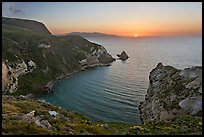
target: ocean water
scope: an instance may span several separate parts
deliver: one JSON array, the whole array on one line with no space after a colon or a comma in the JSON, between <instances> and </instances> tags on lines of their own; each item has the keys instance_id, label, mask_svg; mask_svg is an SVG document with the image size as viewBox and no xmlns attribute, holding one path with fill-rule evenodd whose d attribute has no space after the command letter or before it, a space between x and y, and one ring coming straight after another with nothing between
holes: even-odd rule
<instances>
[{"instance_id":1,"label":"ocean water","mask_svg":"<svg viewBox=\"0 0 204 137\"><path fill-rule=\"evenodd\" d=\"M117 60L107 67L99 67L86 70L71 76L63 80L59 81L54 85L56 92L42 97L46 101L72 111L81 113L88 117L94 121L102 121L123 122L135 124L141 124L138 107L139 102L143 101L150 81L148 79L150 71L161 61L164 65L170 65L176 68L181 69L194 66L202 66L202 37L156 37L154 38L87 38L89 41L97 43L104 46L113 57L117 58L116 54L120 54L124 49L130 58L125 61Z\"/></svg>"}]
</instances>

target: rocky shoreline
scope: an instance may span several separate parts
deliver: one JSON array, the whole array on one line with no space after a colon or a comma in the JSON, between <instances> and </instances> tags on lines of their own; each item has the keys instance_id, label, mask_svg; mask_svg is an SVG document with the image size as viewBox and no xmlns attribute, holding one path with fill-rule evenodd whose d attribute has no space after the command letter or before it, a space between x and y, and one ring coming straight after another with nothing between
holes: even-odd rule
<instances>
[{"instance_id":1,"label":"rocky shoreline","mask_svg":"<svg viewBox=\"0 0 204 137\"><path fill-rule=\"evenodd\" d=\"M56 91L55 90L53 86L55 83L59 81L67 78L71 76L72 75L73 75L82 71L86 71L84 70L98 67L103 67L110 66L112 62L110 63L103 63L97 64L99 63L90 65L87 66L84 66L79 69L75 70L72 72L66 74L62 76L60 76L55 79L50 81L46 84L44 86L45 90L45 94L53 93L52 94Z\"/></svg>"}]
</instances>

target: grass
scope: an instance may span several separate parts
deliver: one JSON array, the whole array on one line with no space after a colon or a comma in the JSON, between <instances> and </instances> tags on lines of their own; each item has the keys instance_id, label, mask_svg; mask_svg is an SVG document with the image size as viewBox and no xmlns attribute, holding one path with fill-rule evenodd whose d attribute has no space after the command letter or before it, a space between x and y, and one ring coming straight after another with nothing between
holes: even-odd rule
<instances>
[{"instance_id":1,"label":"grass","mask_svg":"<svg viewBox=\"0 0 204 137\"><path fill-rule=\"evenodd\" d=\"M2 126L3 124L2 128L3 134L12 135L39 135L39 134L43 135L52 134L52 132L50 132L50 131L35 125L34 123L29 123L21 121L15 120L9 120L11 121L4 123L3 121Z\"/></svg>"},{"instance_id":2,"label":"grass","mask_svg":"<svg viewBox=\"0 0 204 137\"><path fill-rule=\"evenodd\" d=\"M22 97L6 96L3 95L2 106L2 134L11 135L43 135L47 134L58 135L67 135L69 134L80 135L84 134L89 135L175 135L202 134L202 117L194 116L190 116L186 115L172 119L168 121L153 121L147 122L142 125L135 125L126 123L118 122L104 122L102 121L98 122L94 122L90 120L83 115L75 112L71 112L53 105L45 103L35 100L23 98ZM28 113L33 110L35 110L35 116L43 115L43 120L48 120L52 127L50 130L36 125L35 123L31 123L23 121L17 118L19 116ZM48 114L48 110L53 110L66 117L69 118L69 122L63 119L58 118L54 118ZM105 128L104 125L108 125L108 128Z\"/></svg>"}]
</instances>

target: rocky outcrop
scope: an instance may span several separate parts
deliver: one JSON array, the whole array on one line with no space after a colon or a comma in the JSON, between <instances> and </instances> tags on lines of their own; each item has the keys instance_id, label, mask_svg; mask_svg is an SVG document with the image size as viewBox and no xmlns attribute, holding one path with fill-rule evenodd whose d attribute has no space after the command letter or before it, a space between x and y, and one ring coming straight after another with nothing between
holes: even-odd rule
<instances>
[{"instance_id":1,"label":"rocky outcrop","mask_svg":"<svg viewBox=\"0 0 204 137\"><path fill-rule=\"evenodd\" d=\"M117 54L117 56L118 56L120 60L127 60L129 58L126 52L124 50L121 54Z\"/></svg>"},{"instance_id":2,"label":"rocky outcrop","mask_svg":"<svg viewBox=\"0 0 204 137\"><path fill-rule=\"evenodd\" d=\"M103 65L111 63L116 60L107 52L107 50L103 47L101 46L97 49L96 49L93 47L91 47L91 54L87 53L85 56L87 57L79 61L79 64L82 66L91 67Z\"/></svg>"},{"instance_id":3,"label":"rocky outcrop","mask_svg":"<svg viewBox=\"0 0 204 137\"><path fill-rule=\"evenodd\" d=\"M55 117L55 116L59 114L55 111L48 111L48 112L50 115Z\"/></svg>"},{"instance_id":4,"label":"rocky outcrop","mask_svg":"<svg viewBox=\"0 0 204 137\"><path fill-rule=\"evenodd\" d=\"M50 45L48 44L49 45L45 44L41 44L37 46L39 47L37 48L46 48L44 49L49 48L50 48Z\"/></svg>"},{"instance_id":5,"label":"rocky outcrop","mask_svg":"<svg viewBox=\"0 0 204 137\"><path fill-rule=\"evenodd\" d=\"M198 67L187 68L183 70L179 70L171 66L164 66L161 62L150 72L149 79L149 85L146 96L144 101L140 103L139 110L140 108L141 117L143 121L160 120L166 120L186 114L191 115L199 115L199 112L202 112L202 67Z\"/></svg>"},{"instance_id":6,"label":"rocky outcrop","mask_svg":"<svg viewBox=\"0 0 204 137\"><path fill-rule=\"evenodd\" d=\"M48 120L44 120L43 118L45 117L43 115L37 116L35 116L35 110L34 110L30 112L21 116L17 116L17 119L30 123L32 123L32 122L41 127L48 129L52 128L51 127L50 122L49 124Z\"/></svg>"},{"instance_id":7,"label":"rocky outcrop","mask_svg":"<svg viewBox=\"0 0 204 137\"><path fill-rule=\"evenodd\" d=\"M100 58L98 58L100 62L104 65L107 65L116 60L116 59L111 56L111 55L107 53L103 53L98 57Z\"/></svg>"},{"instance_id":8,"label":"rocky outcrop","mask_svg":"<svg viewBox=\"0 0 204 137\"><path fill-rule=\"evenodd\" d=\"M8 68L6 66L4 62L2 62L2 92L4 90L8 83L11 83L10 79L9 81Z\"/></svg>"},{"instance_id":9,"label":"rocky outcrop","mask_svg":"<svg viewBox=\"0 0 204 137\"><path fill-rule=\"evenodd\" d=\"M115 58L112 57L103 46L101 46L97 49L92 48L94 47L91 48L92 56L92 57L96 56L94 57L98 57L97 58L99 62L99 63L104 64L110 63L116 60L115 59Z\"/></svg>"},{"instance_id":10,"label":"rocky outcrop","mask_svg":"<svg viewBox=\"0 0 204 137\"><path fill-rule=\"evenodd\" d=\"M22 60L16 63L2 62L2 89L3 93L9 92L12 93L16 91L18 87L18 77L21 75L23 75L33 71L34 67L35 69L36 67L35 63L31 60L26 63Z\"/></svg>"},{"instance_id":11,"label":"rocky outcrop","mask_svg":"<svg viewBox=\"0 0 204 137\"><path fill-rule=\"evenodd\" d=\"M32 122L39 126L47 129L51 129L52 126L51 125L47 119L45 119L44 115L36 115L35 110L32 111L26 114L22 115L18 115L16 116L18 120L21 120L29 123L33 123ZM52 116L51 119L57 119L61 120L65 122L70 122L70 120L67 116L66 118L63 114L60 114L55 111L48 111L48 113Z\"/></svg>"},{"instance_id":12,"label":"rocky outcrop","mask_svg":"<svg viewBox=\"0 0 204 137\"><path fill-rule=\"evenodd\" d=\"M191 115L194 115L200 111L202 111L202 97L200 96L196 97L188 97L186 98L180 102L179 101L179 105L180 107Z\"/></svg>"}]
</instances>

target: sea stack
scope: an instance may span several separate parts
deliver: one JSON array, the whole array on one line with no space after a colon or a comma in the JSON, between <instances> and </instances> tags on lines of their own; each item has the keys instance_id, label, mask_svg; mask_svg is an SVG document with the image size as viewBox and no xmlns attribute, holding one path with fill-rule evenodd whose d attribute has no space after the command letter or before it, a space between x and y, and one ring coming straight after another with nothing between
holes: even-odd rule
<instances>
[{"instance_id":1,"label":"sea stack","mask_svg":"<svg viewBox=\"0 0 204 137\"><path fill-rule=\"evenodd\" d=\"M198 66L190 68L186 68L183 70L179 70L171 66L164 66L160 63L150 72L149 79L149 85L145 99L139 106L141 117L144 122L155 120L166 120L183 115L198 115L198 116L202 114L202 66Z\"/></svg>"},{"instance_id":2,"label":"sea stack","mask_svg":"<svg viewBox=\"0 0 204 137\"><path fill-rule=\"evenodd\" d=\"M129 58L125 51L124 51L119 55L118 53L117 56L118 56L120 60L127 60Z\"/></svg>"}]
</instances>

